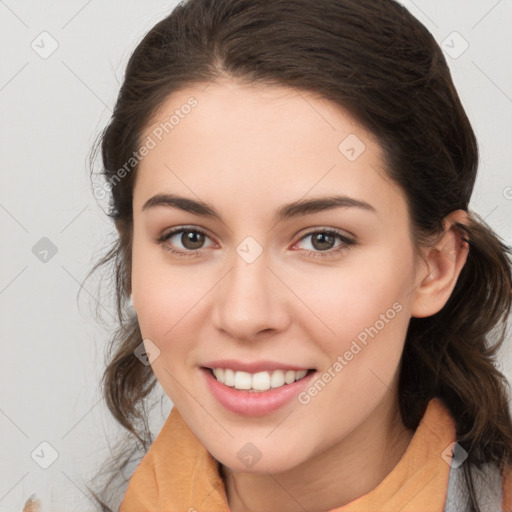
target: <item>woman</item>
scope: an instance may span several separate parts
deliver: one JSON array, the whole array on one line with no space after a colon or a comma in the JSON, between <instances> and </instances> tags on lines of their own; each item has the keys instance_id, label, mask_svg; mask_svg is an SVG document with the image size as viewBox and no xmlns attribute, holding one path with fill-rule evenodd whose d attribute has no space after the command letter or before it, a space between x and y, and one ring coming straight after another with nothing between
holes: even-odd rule
<instances>
[{"instance_id":1,"label":"woman","mask_svg":"<svg viewBox=\"0 0 512 512\"><path fill-rule=\"evenodd\" d=\"M508 249L484 222L468 209L478 163L477 141L454 87L444 56L431 34L403 7L391 0L188 0L150 30L131 56L113 116L101 139L106 191L111 194L111 212L120 238L100 263L115 263L120 323L103 383L109 409L147 452L132 474L120 507L121 512L174 510L264 511L477 511L512 510L512 427L505 378L494 365L511 305L511 266ZM147 427L144 401L158 382L175 405L154 443Z\"/></svg>"}]
</instances>

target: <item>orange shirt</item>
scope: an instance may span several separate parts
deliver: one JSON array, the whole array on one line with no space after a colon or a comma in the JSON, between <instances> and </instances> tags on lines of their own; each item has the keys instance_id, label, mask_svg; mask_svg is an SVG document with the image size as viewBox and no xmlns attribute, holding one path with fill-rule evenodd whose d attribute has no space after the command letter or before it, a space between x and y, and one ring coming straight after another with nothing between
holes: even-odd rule
<instances>
[{"instance_id":1,"label":"orange shirt","mask_svg":"<svg viewBox=\"0 0 512 512\"><path fill-rule=\"evenodd\" d=\"M223 481L219 471L219 464L198 440L185 423L175 406L157 437L133 474L120 507L120 512L230 512ZM440 399L434 398L429 402L424 415L406 451L398 463L382 482L370 492L330 512L444 512L450 471L450 466L441 455L455 439L455 424L451 415ZM502 488L503 492L502 511L512 511L512 470L503 481Z\"/></svg>"}]
</instances>

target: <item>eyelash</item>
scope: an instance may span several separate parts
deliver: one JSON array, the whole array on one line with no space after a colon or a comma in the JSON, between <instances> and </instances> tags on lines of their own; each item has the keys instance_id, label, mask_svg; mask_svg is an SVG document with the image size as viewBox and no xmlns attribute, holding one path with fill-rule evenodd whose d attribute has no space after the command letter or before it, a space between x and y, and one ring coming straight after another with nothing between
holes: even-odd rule
<instances>
[{"instance_id":1,"label":"eyelash","mask_svg":"<svg viewBox=\"0 0 512 512\"><path fill-rule=\"evenodd\" d=\"M310 236L319 233L336 236L341 242L339 245L332 249L322 251L302 250L309 256L322 258L331 257L339 254L353 246L357 245L356 241L347 237L343 234L331 228L321 228L304 234L297 243ZM210 238L206 232L199 228L195 228L179 227L161 236L157 240L158 244L171 253L178 256L191 257L196 257L200 255L201 249L183 251L176 249L167 243L170 238L175 234L187 231L188 232L200 233Z\"/></svg>"}]
</instances>

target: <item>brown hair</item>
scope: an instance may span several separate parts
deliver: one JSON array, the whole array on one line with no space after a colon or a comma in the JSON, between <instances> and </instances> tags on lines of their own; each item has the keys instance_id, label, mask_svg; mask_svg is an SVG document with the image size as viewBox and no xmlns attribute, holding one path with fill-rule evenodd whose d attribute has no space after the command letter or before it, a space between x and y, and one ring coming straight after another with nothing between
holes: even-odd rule
<instances>
[{"instance_id":1,"label":"brown hair","mask_svg":"<svg viewBox=\"0 0 512 512\"><path fill-rule=\"evenodd\" d=\"M113 265L119 326L108 348L110 356L102 381L105 400L115 419L126 429L133 443L138 440L146 451L152 441L146 419L145 403L156 383L151 367L141 364L133 352L142 340L137 321L125 307L130 289L131 259L132 195L137 165L120 180L118 172L141 145L141 134L156 110L171 93L194 84L213 81L220 76L251 84L279 85L312 92L342 107L376 136L385 153L388 174L406 193L416 245L424 244L442 230L444 218L456 209L467 210L478 167L478 150L475 135L458 96L443 53L430 32L401 5L392 0L190 0L179 4L170 15L151 28L132 54L110 123L100 136L103 173L111 195L109 216L115 221L120 235L110 250L91 270L107 264ZM449 301L439 313L427 318L411 318L401 362L398 399L402 420L407 428L416 429L430 399L439 396L453 414L457 427L457 441L468 453L465 475L474 511L479 510L471 479L471 465L493 462L502 470L512 463L512 423L508 403L508 382L496 365L496 356L506 334L506 322L511 309L512 281L509 249L477 215L470 212L468 224L456 227L469 244L469 255ZM118 461L118 469L128 463L128 449ZM101 510L111 510L103 502Z\"/></svg>"}]
</instances>

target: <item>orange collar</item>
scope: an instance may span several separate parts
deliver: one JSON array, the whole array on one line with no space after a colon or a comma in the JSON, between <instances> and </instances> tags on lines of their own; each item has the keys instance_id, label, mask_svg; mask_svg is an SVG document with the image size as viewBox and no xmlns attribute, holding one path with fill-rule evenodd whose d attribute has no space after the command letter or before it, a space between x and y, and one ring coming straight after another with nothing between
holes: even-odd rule
<instances>
[{"instance_id":1,"label":"orange collar","mask_svg":"<svg viewBox=\"0 0 512 512\"><path fill-rule=\"evenodd\" d=\"M219 471L219 464L199 441L185 423L178 410L174 407L157 437L133 474L120 507L120 512L230 512L223 481ZM423 417L406 451L396 466L378 486L368 493L345 505L329 512L373 512L377 511L426 512L443 512L447 493L450 466L441 455L455 439L455 423L448 410L438 397L429 402Z\"/></svg>"}]
</instances>

